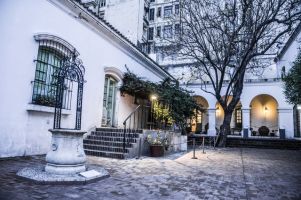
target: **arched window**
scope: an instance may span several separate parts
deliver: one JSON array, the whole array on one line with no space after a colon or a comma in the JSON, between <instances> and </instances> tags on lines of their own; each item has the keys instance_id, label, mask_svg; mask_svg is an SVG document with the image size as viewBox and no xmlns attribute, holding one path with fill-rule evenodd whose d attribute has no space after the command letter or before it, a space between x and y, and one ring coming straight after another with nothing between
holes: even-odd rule
<instances>
[{"instance_id":1,"label":"arched window","mask_svg":"<svg viewBox=\"0 0 301 200\"><path fill-rule=\"evenodd\" d=\"M60 69L62 65L64 60L70 60L73 54L79 55L73 46L64 40L58 37L46 34L39 34L34 37L39 44L38 54L35 60L36 66L35 77L33 83L33 88L32 103L39 105L54 107L55 105L56 86L58 69ZM64 88L64 92L63 109L71 109L72 92L73 86L72 81L67 81Z\"/></svg>"}]
</instances>

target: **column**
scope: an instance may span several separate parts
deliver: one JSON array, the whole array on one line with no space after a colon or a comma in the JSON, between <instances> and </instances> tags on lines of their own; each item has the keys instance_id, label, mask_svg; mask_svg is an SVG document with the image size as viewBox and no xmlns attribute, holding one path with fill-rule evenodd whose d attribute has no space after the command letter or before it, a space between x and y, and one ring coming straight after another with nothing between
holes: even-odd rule
<instances>
[{"instance_id":1,"label":"column","mask_svg":"<svg viewBox=\"0 0 301 200\"><path fill-rule=\"evenodd\" d=\"M252 136L251 135L250 128L250 108L242 108L242 126L243 128L242 133L242 137L244 137L244 133L246 132L248 137Z\"/></svg>"},{"instance_id":2,"label":"column","mask_svg":"<svg viewBox=\"0 0 301 200\"><path fill-rule=\"evenodd\" d=\"M297 111L299 114L299 126L296 127L299 128L300 134L301 132L301 108L298 108ZM297 123L298 123L298 122L297 121ZM300 135L299 136L300 138Z\"/></svg>"},{"instance_id":3,"label":"column","mask_svg":"<svg viewBox=\"0 0 301 200\"><path fill-rule=\"evenodd\" d=\"M217 135L216 134L216 128L215 130L216 124L215 126L216 122L216 110L215 108L213 109L208 109L208 120L209 124L208 135L213 136Z\"/></svg>"},{"instance_id":4,"label":"column","mask_svg":"<svg viewBox=\"0 0 301 200\"><path fill-rule=\"evenodd\" d=\"M285 129L285 138L294 138L294 124L293 113L293 109L287 108L279 108L278 111L278 123L279 129ZM279 136L279 133L278 134Z\"/></svg>"}]
</instances>

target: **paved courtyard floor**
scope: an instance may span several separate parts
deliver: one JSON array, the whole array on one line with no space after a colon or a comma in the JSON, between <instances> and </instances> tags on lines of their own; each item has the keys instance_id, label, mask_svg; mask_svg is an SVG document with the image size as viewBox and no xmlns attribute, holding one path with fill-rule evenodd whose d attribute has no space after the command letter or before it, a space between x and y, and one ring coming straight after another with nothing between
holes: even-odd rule
<instances>
[{"instance_id":1,"label":"paved courtyard floor","mask_svg":"<svg viewBox=\"0 0 301 200\"><path fill-rule=\"evenodd\" d=\"M111 177L97 182L84 185L39 185L17 178L15 175L18 170L24 167L44 164L44 156L39 156L4 159L0 161L0 200L52 199L58 200L65 199L79 199L84 200L89 199L93 200L100 199L132 199L137 200L148 199L152 200L163 199L186 200L209 199L235 199L240 200L247 199L270 200L283 199L301 199L301 151L276 150L264 149L254 149L226 148L214 150L212 149L207 149L204 155L201 150L196 151L197 160L191 159L193 152L178 154L174 154L160 159L149 158L122 160L92 157L88 157L88 162L92 164L102 165L110 172Z\"/></svg>"}]
</instances>

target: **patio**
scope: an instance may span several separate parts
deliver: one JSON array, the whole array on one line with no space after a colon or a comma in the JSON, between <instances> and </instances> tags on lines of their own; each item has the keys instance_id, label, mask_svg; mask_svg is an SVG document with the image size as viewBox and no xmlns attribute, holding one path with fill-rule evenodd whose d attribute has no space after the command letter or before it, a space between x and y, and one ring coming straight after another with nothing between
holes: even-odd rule
<instances>
[{"instance_id":1,"label":"patio","mask_svg":"<svg viewBox=\"0 0 301 200\"><path fill-rule=\"evenodd\" d=\"M301 156L300 151L283 150L234 148L227 148L223 149L206 149L206 154L202 154L200 148L196 153L197 160L191 159L193 152L173 154L159 159L144 157L138 160L135 159L123 160L95 157L87 157L90 164L102 165L110 172L111 177L105 179L97 182L85 185L39 185L23 180L18 179L15 174L21 167L37 165L44 163L44 156L25 157L2 159L0 161L0 199L23 199L115 199L188 199L261 199L301 199Z\"/></svg>"}]
</instances>

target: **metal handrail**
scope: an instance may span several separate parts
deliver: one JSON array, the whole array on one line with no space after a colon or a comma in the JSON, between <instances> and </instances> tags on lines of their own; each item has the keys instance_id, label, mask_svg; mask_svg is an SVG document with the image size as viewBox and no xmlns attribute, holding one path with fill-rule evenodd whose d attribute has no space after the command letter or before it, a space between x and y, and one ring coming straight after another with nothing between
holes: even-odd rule
<instances>
[{"instance_id":1,"label":"metal handrail","mask_svg":"<svg viewBox=\"0 0 301 200\"><path fill-rule=\"evenodd\" d=\"M125 125L127 120L142 106L140 105L138 105L128 116L125 120L124 119L123 125Z\"/></svg>"},{"instance_id":2,"label":"metal handrail","mask_svg":"<svg viewBox=\"0 0 301 200\"><path fill-rule=\"evenodd\" d=\"M139 112L140 108L144 108L143 107L142 105L138 105L126 118L123 123L124 127L123 134L123 152L126 153L126 141L127 125L128 120L129 122L129 127L128 129L130 132L131 128L135 128L136 125L137 127L136 131L137 129L138 131L139 125L140 124L136 124L139 120L143 123L141 120L143 120L143 109L141 113L140 120L139 117ZM133 126L135 127L131 127L132 123L132 118L135 118L133 119L134 121ZM138 113L138 115L136 118L136 113ZM141 127L142 129L142 125L141 123ZM137 117L137 121L136 120Z\"/></svg>"}]
</instances>

